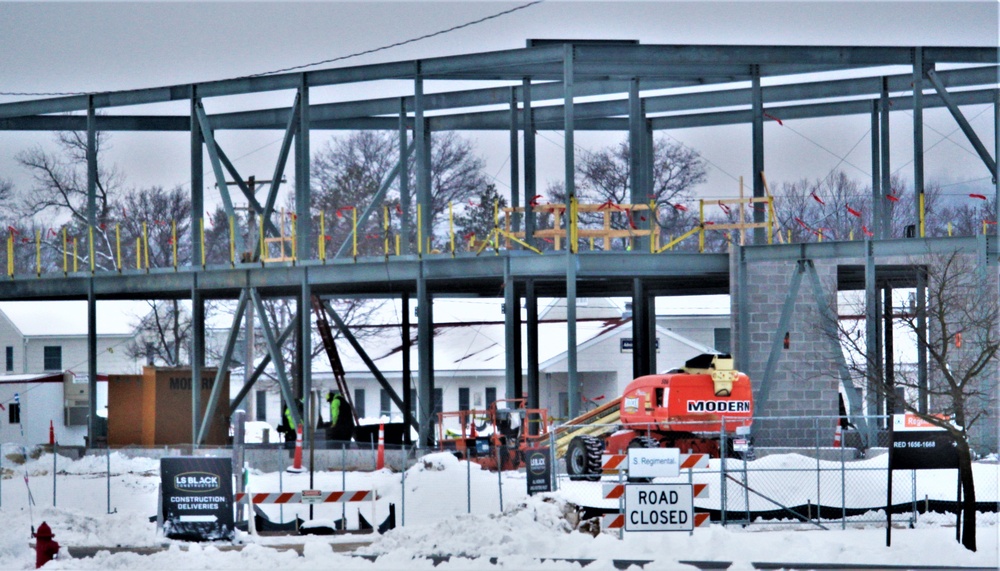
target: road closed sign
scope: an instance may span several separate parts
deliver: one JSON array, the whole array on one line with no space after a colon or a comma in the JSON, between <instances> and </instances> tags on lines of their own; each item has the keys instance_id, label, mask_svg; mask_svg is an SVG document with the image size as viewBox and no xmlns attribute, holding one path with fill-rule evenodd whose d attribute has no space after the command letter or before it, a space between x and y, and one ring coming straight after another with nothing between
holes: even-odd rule
<instances>
[{"instance_id":1,"label":"road closed sign","mask_svg":"<svg viewBox=\"0 0 1000 571\"><path fill-rule=\"evenodd\" d=\"M692 488L691 484L630 484L625 486L625 531L692 531L694 526Z\"/></svg>"}]
</instances>

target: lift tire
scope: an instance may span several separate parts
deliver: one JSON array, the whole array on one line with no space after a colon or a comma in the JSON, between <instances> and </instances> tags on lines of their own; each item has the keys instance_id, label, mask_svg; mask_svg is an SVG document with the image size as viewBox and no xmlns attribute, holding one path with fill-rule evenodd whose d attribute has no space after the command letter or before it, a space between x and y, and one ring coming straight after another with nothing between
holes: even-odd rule
<instances>
[{"instance_id":1,"label":"lift tire","mask_svg":"<svg viewBox=\"0 0 1000 571\"><path fill-rule=\"evenodd\" d=\"M577 436L572 439L567 449L566 458L566 467L570 480L577 481L599 481L601 476L601 458L604 448L602 441L592 436Z\"/></svg>"},{"instance_id":2,"label":"lift tire","mask_svg":"<svg viewBox=\"0 0 1000 571\"><path fill-rule=\"evenodd\" d=\"M636 448L652 449L661 447L659 441L651 437L645 436L640 436L631 440L628 447L629 449ZM627 481L634 483L648 483L652 482L652 478L641 478L629 477Z\"/></svg>"}]
</instances>

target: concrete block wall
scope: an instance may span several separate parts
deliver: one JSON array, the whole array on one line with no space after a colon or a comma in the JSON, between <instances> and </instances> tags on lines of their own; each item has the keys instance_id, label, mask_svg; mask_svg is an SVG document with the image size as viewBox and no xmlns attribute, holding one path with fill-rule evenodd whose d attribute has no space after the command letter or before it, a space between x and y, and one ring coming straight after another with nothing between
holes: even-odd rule
<instances>
[{"instance_id":1,"label":"concrete block wall","mask_svg":"<svg viewBox=\"0 0 1000 571\"><path fill-rule=\"evenodd\" d=\"M755 402L754 438L757 446L811 447L832 445L835 426L832 419L826 426L813 420L817 416L835 417L838 413L838 378L833 342L822 332L820 315L809 279L803 275L788 328L790 348L782 350L771 381L768 399L763 402L760 397L767 362L774 339L783 340L786 331L778 331L779 321L796 267L796 262L756 262L746 267L749 350L747 373L753 382ZM814 262L824 291L824 303L834 303L836 298L836 264L821 260ZM739 329L738 280L732 279L734 349L738 349Z\"/></svg>"}]
</instances>

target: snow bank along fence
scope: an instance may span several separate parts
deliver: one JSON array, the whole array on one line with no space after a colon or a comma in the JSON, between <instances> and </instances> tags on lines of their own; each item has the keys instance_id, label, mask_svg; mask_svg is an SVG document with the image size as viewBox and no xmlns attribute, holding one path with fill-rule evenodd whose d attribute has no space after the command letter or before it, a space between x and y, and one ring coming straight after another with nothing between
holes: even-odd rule
<instances>
[{"instance_id":1,"label":"snow bank along fence","mask_svg":"<svg viewBox=\"0 0 1000 571\"><path fill-rule=\"evenodd\" d=\"M679 478L655 478L656 483L688 483L705 486L703 494L695 494L695 511L708 514L711 521L726 525L842 527L851 523L885 525L888 460L885 417L862 418L857 424L874 427L866 436L853 426L838 431L840 417L766 417L755 419L750 435L730 435L731 445L722 447L720 457L682 472ZM939 522L953 523L960 505L957 470L897 470L893 483L893 521L914 526L924 514L937 513ZM606 455L602 458L604 473L599 481L571 480L562 458L556 466L556 486L565 497L583 507L585 518L600 517L615 530L624 523L618 517L625 479L612 470L625 464L625 455ZM974 464L978 512L997 513L998 507L997 475L1000 465L990 460ZM807 433L815 440L813 447L784 446L782 434L800 440ZM618 430L618 425L588 425L590 433ZM871 439L873 447L860 446L866 437ZM698 454L681 454L689 460ZM838 432L843 444L837 447Z\"/></svg>"}]
</instances>

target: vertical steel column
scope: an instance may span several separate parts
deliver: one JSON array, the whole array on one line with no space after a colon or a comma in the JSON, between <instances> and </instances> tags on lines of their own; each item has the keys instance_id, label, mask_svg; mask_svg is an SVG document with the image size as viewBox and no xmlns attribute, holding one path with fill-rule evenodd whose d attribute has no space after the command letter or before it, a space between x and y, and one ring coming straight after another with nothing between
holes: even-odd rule
<instances>
[{"instance_id":1,"label":"vertical steel column","mask_svg":"<svg viewBox=\"0 0 1000 571\"><path fill-rule=\"evenodd\" d=\"M401 208L400 219L400 230L401 254L410 254L410 245L411 227L410 212L411 198L409 184L409 172L407 156L408 139L407 130L407 111L405 98L400 98L399 135L399 151L400 161L399 188ZM404 298L408 304L408 297Z\"/></svg>"},{"instance_id":2,"label":"vertical steel column","mask_svg":"<svg viewBox=\"0 0 1000 571\"><path fill-rule=\"evenodd\" d=\"M866 357L867 382L867 392L866 397L868 408L868 416L878 415L877 399L875 392L875 386L880 378L878 369L882 366L879 356L878 321L879 317L876 278L876 270L873 251L874 241L866 240L865 275Z\"/></svg>"},{"instance_id":3,"label":"vertical steel column","mask_svg":"<svg viewBox=\"0 0 1000 571\"><path fill-rule=\"evenodd\" d=\"M204 216L204 186L203 143L200 124L197 111L199 102L195 86L192 86L190 108L190 129L191 221L190 225L192 257L188 264L194 268L199 268L202 257L202 246L200 236L200 226L199 222Z\"/></svg>"},{"instance_id":4,"label":"vertical steel column","mask_svg":"<svg viewBox=\"0 0 1000 571\"><path fill-rule=\"evenodd\" d=\"M420 212L418 223L420 227L418 233L424 243L417 245L417 252L424 252L432 228L431 219L431 193L430 184L431 178L429 170L430 164L430 151L424 112L423 81L418 63L418 69L414 84L414 113L414 135L416 171L416 195L418 208Z\"/></svg>"},{"instance_id":5,"label":"vertical steel column","mask_svg":"<svg viewBox=\"0 0 1000 571\"><path fill-rule=\"evenodd\" d=\"M413 412L412 399L411 366L411 343L410 318L410 294L407 290L401 294L401 305L402 315L401 320L402 356L402 398L405 410L401 411L404 420L412 410ZM404 440L407 445L412 444L412 437L409 429L404 434Z\"/></svg>"},{"instance_id":6,"label":"vertical steel column","mask_svg":"<svg viewBox=\"0 0 1000 571\"><path fill-rule=\"evenodd\" d=\"M881 233L876 233L876 239L887 239L891 237L892 231L891 225L890 206L886 201L885 197L891 193L890 149L889 104L888 78L882 77L882 84L880 114L881 138L881 195L880 200L882 204L881 211Z\"/></svg>"},{"instance_id":7,"label":"vertical steel column","mask_svg":"<svg viewBox=\"0 0 1000 571\"><path fill-rule=\"evenodd\" d=\"M312 313L311 308L312 295L308 275L308 268L302 268L302 274L300 283L299 308L300 343L299 348L300 355L298 377L302 379L304 416L309 419L304 425L303 436L312 448L312 434L315 426L310 413L310 406L312 395L311 354ZM345 395L347 399L351 395Z\"/></svg>"},{"instance_id":8,"label":"vertical steel column","mask_svg":"<svg viewBox=\"0 0 1000 571\"><path fill-rule=\"evenodd\" d=\"M519 181L520 175L518 133L518 107L516 87L512 86L510 89L510 207L517 209L520 205L520 192ZM516 232L520 231L520 220L517 216L512 214L512 221L511 225L512 231Z\"/></svg>"},{"instance_id":9,"label":"vertical steel column","mask_svg":"<svg viewBox=\"0 0 1000 571\"><path fill-rule=\"evenodd\" d=\"M928 366L926 341L927 337L927 316L926 312L927 296L927 274L924 268L918 268L916 277L917 329L918 342L917 347L917 374L918 396L918 411L922 413L928 413Z\"/></svg>"},{"instance_id":10,"label":"vertical steel column","mask_svg":"<svg viewBox=\"0 0 1000 571\"><path fill-rule=\"evenodd\" d=\"M886 414L891 415L895 413L896 404L894 390L894 357L892 309L892 289L891 285L887 283L883 289L883 331L885 364L884 369L886 392Z\"/></svg>"},{"instance_id":11,"label":"vertical steel column","mask_svg":"<svg viewBox=\"0 0 1000 571\"><path fill-rule=\"evenodd\" d=\"M656 297L647 291L645 304L647 316L646 322L647 330L646 336L648 361L647 368L648 374L656 374L658 370L657 356L658 358L656 323Z\"/></svg>"},{"instance_id":12,"label":"vertical steel column","mask_svg":"<svg viewBox=\"0 0 1000 571\"><path fill-rule=\"evenodd\" d=\"M296 218L296 256L299 261L309 260L312 243L311 237L310 194L310 139L309 92L307 74L303 73L300 80L299 91L299 124L296 142L296 175L295 196ZM308 313L310 306L307 302L301 310ZM302 322L309 322L306 318Z\"/></svg>"},{"instance_id":13,"label":"vertical steel column","mask_svg":"<svg viewBox=\"0 0 1000 571\"><path fill-rule=\"evenodd\" d=\"M248 302L246 305L245 316L245 338L244 377L244 385L250 382L250 377L254 367L255 321L253 304ZM252 391L247 393L247 399L241 408L248 413L248 418L258 421L267 421L263 418L257 418L256 396ZM243 293L249 301L250 295L248 289L244 289Z\"/></svg>"},{"instance_id":14,"label":"vertical steel column","mask_svg":"<svg viewBox=\"0 0 1000 571\"><path fill-rule=\"evenodd\" d=\"M96 297L93 278L88 279L87 316L87 349L88 371L88 436L87 445L89 449L94 449L97 437L106 435L98 428L96 403L97 397L97 342L96 319Z\"/></svg>"},{"instance_id":15,"label":"vertical steel column","mask_svg":"<svg viewBox=\"0 0 1000 571\"><path fill-rule=\"evenodd\" d=\"M647 298L644 281L640 278L634 278L632 292L632 377L636 378L649 374L648 363L649 365L648 320L649 316L646 305Z\"/></svg>"},{"instance_id":16,"label":"vertical steel column","mask_svg":"<svg viewBox=\"0 0 1000 571\"><path fill-rule=\"evenodd\" d=\"M880 238L879 228L882 217L881 213L884 201L881 195L881 162L880 157L881 153L880 130L880 100L872 100L871 131L872 189L871 231L876 239Z\"/></svg>"},{"instance_id":17,"label":"vertical steel column","mask_svg":"<svg viewBox=\"0 0 1000 571\"><path fill-rule=\"evenodd\" d=\"M915 236L924 237L924 228L922 223L921 200L924 190L924 171L923 110L923 101L922 97L923 83L923 56L922 48L918 47L913 49L913 116L914 178Z\"/></svg>"},{"instance_id":18,"label":"vertical steel column","mask_svg":"<svg viewBox=\"0 0 1000 571\"><path fill-rule=\"evenodd\" d=\"M511 259L507 255L504 259L504 280L503 287L504 295L503 312L504 316L505 378L505 392L506 398L518 398L519 394L516 390L515 369L518 360L514 353L520 354L520 346L516 344L514 333L515 321L515 314L519 309L516 305L517 300L510 266Z\"/></svg>"},{"instance_id":19,"label":"vertical steel column","mask_svg":"<svg viewBox=\"0 0 1000 571\"><path fill-rule=\"evenodd\" d=\"M564 134L566 209L566 306L567 328L567 383L569 415L572 419L579 415L580 403L580 390L577 369L576 275L576 241L570 238L573 222L571 218L571 205L575 200L574 102L574 54L572 44L564 44Z\"/></svg>"},{"instance_id":20,"label":"vertical steel column","mask_svg":"<svg viewBox=\"0 0 1000 571\"><path fill-rule=\"evenodd\" d=\"M197 437L200 425L199 421L201 413L200 398L202 374L205 357L205 337L204 322L205 314L202 294L198 288L197 273L191 291L192 313L191 336L191 374L192 430L191 437L193 446L198 447Z\"/></svg>"},{"instance_id":21,"label":"vertical steel column","mask_svg":"<svg viewBox=\"0 0 1000 571\"><path fill-rule=\"evenodd\" d=\"M752 151L753 173L753 198L764 198L763 174L764 170L764 141L763 104L760 71L759 65L752 66L751 88L752 110ZM763 228L754 228L753 243L758 245L766 243L766 236ZM762 224L765 219L765 212L761 209L753 209L753 219L755 224Z\"/></svg>"},{"instance_id":22,"label":"vertical steel column","mask_svg":"<svg viewBox=\"0 0 1000 571\"><path fill-rule=\"evenodd\" d=\"M736 296L737 311L735 317L737 334L734 364L738 370L750 373L749 349L750 345L748 295L748 277L745 245L740 245L736 248L737 258L734 263L737 276L736 283Z\"/></svg>"},{"instance_id":23,"label":"vertical steel column","mask_svg":"<svg viewBox=\"0 0 1000 571\"><path fill-rule=\"evenodd\" d=\"M536 245L533 236L535 229L535 216L532 207L533 198L536 194L536 158L534 117L532 108L531 89L531 78L524 78L522 86L523 110L524 152L524 170L525 242L532 246Z\"/></svg>"},{"instance_id":24,"label":"vertical steel column","mask_svg":"<svg viewBox=\"0 0 1000 571\"><path fill-rule=\"evenodd\" d=\"M538 333L538 307L534 279L527 279L525 291L526 319L527 367L527 391L529 408L536 408L540 407L539 374Z\"/></svg>"},{"instance_id":25,"label":"vertical steel column","mask_svg":"<svg viewBox=\"0 0 1000 571\"><path fill-rule=\"evenodd\" d=\"M93 228L97 225L96 198L97 184L97 158L96 135L96 118L93 98L93 94L88 96L87 119L87 145L86 152L87 174L87 221L88 227Z\"/></svg>"},{"instance_id":26,"label":"vertical steel column","mask_svg":"<svg viewBox=\"0 0 1000 571\"><path fill-rule=\"evenodd\" d=\"M433 431L435 424L434 395L433 332L433 325L432 298L427 286L421 262L420 274L417 281L418 357L418 399L419 419L418 446L429 448L434 445L434 435Z\"/></svg>"},{"instance_id":27,"label":"vertical steel column","mask_svg":"<svg viewBox=\"0 0 1000 571\"><path fill-rule=\"evenodd\" d=\"M630 204L646 204L644 189L645 125L642 102L639 95L640 80L634 77L630 80L629 93L629 200ZM638 251L648 251L648 245L643 239L633 238L634 247ZM634 345L640 340L633 331ZM634 215L633 219L638 226L639 216ZM632 355L635 366L635 350ZM604 246L608 249L608 245Z\"/></svg>"}]
</instances>

